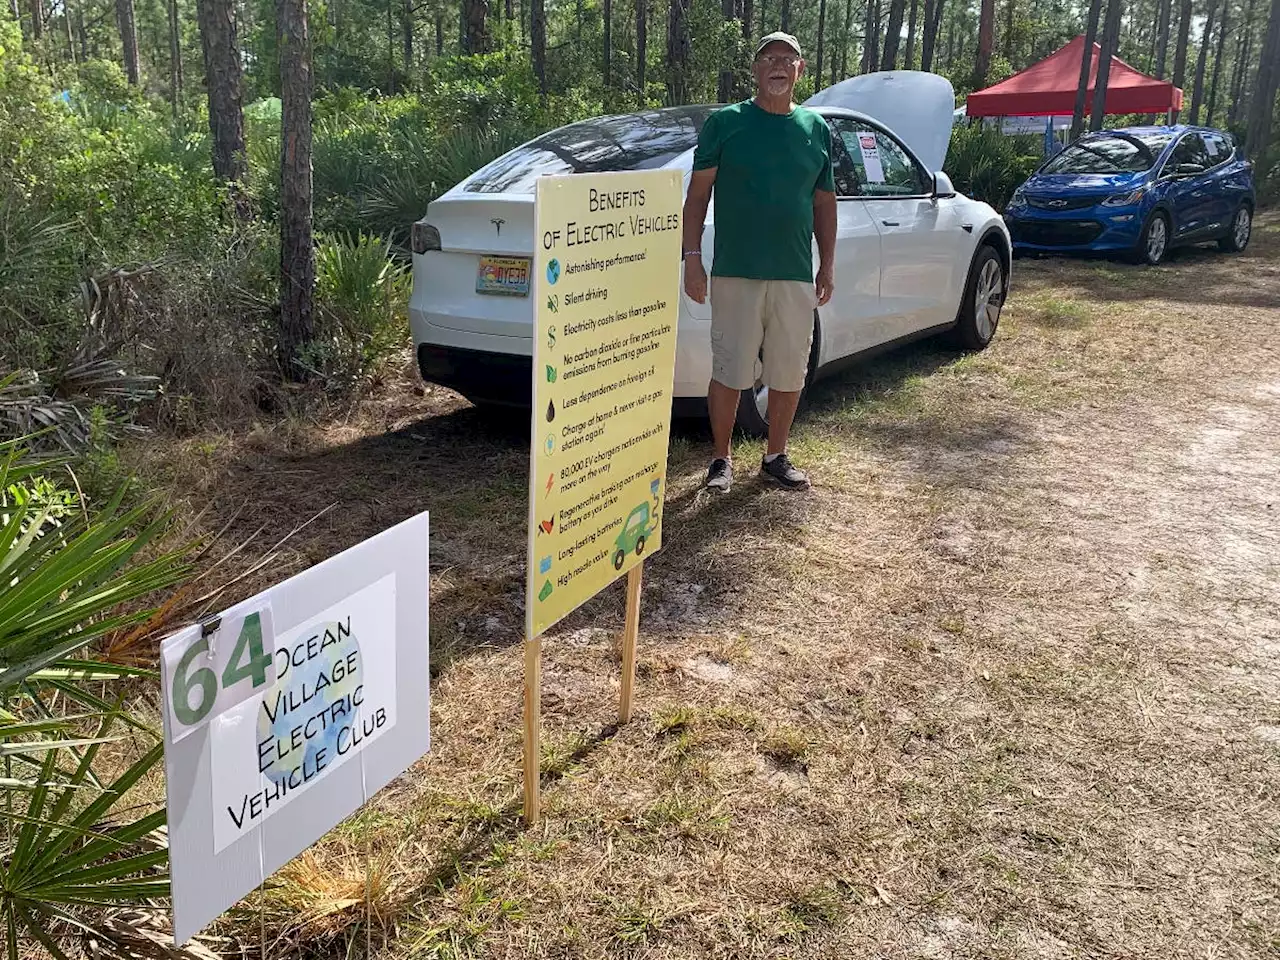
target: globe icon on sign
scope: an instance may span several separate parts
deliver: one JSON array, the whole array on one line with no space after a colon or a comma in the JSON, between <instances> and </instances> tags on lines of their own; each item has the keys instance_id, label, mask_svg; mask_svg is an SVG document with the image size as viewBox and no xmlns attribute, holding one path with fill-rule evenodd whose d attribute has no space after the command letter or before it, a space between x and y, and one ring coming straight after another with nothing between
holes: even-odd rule
<instances>
[{"instance_id":1,"label":"globe icon on sign","mask_svg":"<svg viewBox=\"0 0 1280 960\"><path fill-rule=\"evenodd\" d=\"M345 750L351 739L351 730L359 721L359 708L350 699L362 682L363 664L357 639L349 631L349 622L342 625L336 622L319 624L286 649L300 658L306 655L308 637L317 637L316 644L330 643L300 665L290 663L287 670L268 694L258 714L257 737L259 746L271 739L273 745L259 754L263 774L276 785L287 780L292 772L315 768L320 749L326 752L325 765L331 765L338 757L339 741ZM301 742L295 746L294 730L302 727ZM290 786L301 785L299 772ZM345 708L334 706L345 701Z\"/></svg>"},{"instance_id":2,"label":"globe icon on sign","mask_svg":"<svg viewBox=\"0 0 1280 960\"><path fill-rule=\"evenodd\" d=\"M548 264L546 271L547 280L551 285L555 285L558 281L561 271L558 259L552 259Z\"/></svg>"}]
</instances>

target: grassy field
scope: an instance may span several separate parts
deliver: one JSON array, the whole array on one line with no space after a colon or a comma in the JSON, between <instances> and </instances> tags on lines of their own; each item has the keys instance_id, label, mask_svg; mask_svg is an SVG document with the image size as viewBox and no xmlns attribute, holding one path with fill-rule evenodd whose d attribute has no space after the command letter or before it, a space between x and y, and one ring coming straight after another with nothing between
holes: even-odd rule
<instances>
[{"instance_id":1,"label":"grassy field","mask_svg":"<svg viewBox=\"0 0 1280 960\"><path fill-rule=\"evenodd\" d=\"M700 492L708 445L696 427L678 431L672 447L664 549L646 565L637 719L615 730L622 586L606 592L547 637L544 647L544 822L528 832L519 823L521 648L528 421L487 419L450 394L405 377L342 423L266 428L237 437L214 433L137 452L136 461L221 537L212 558L253 537L247 557L313 519L234 590L247 595L425 508L432 512L433 753L275 879L266 895L217 927L213 947L242 943L256 957L260 905L272 956L487 957L1260 958L1280 955L1280 219L1269 219L1245 257L1191 250L1158 270L1082 261L1021 261L997 340L986 353L964 357L922 344L817 387L792 449L816 483L807 496L766 488L753 477L759 446L738 447L740 481L724 499Z\"/></svg>"}]
</instances>

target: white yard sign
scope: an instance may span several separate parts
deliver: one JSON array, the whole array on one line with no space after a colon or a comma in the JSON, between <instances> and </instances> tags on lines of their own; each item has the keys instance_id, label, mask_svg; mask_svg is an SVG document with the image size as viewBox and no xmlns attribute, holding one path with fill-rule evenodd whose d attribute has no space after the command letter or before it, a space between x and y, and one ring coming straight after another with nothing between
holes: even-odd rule
<instances>
[{"instance_id":1,"label":"white yard sign","mask_svg":"<svg viewBox=\"0 0 1280 960\"><path fill-rule=\"evenodd\" d=\"M194 627L168 638L162 647L166 716L166 769L175 941L182 943L327 832L429 749L428 518L423 514L354 547L226 612L217 631Z\"/></svg>"}]
</instances>

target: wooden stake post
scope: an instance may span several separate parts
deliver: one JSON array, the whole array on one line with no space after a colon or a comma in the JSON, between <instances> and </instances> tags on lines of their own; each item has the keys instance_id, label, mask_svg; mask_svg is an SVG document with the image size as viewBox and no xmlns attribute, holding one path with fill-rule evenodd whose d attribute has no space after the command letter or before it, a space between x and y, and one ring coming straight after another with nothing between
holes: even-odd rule
<instances>
[{"instance_id":1,"label":"wooden stake post","mask_svg":"<svg viewBox=\"0 0 1280 960\"><path fill-rule=\"evenodd\" d=\"M526 824L535 825L540 817L540 714L541 640L539 636L526 639L524 655L524 798L523 811ZM632 717L636 668L636 652L638 638L643 562L628 572L625 615L621 654L621 687L618 717L619 726L629 723Z\"/></svg>"}]
</instances>

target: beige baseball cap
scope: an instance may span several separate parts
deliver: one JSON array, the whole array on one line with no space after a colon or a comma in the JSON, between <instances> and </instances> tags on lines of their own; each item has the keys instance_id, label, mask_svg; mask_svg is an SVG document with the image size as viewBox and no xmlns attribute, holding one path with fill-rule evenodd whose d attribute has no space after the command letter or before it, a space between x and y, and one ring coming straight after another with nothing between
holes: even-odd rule
<instances>
[{"instance_id":1,"label":"beige baseball cap","mask_svg":"<svg viewBox=\"0 0 1280 960\"><path fill-rule=\"evenodd\" d=\"M795 52L797 56L804 57L798 39L794 36L781 31L776 31L761 38L755 50L754 56L758 57L763 50L770 44L774 42L781 42L787 45Z\"/></svg>"}]
</instances>

